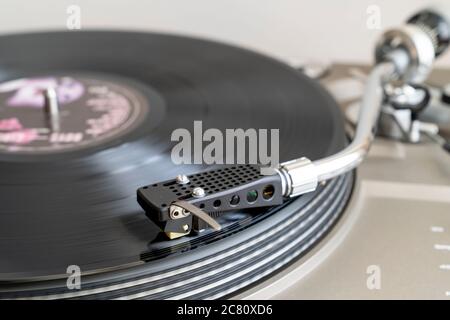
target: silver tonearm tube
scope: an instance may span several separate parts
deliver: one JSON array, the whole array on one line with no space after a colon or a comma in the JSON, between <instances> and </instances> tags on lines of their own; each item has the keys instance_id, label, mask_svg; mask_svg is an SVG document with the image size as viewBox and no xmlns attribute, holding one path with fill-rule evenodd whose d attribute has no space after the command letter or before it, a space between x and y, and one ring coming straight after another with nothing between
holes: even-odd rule
<instances>
[{"instance_id":1,"label":"silver tonearm tube","mask_svg":"<svg viewBox=\"0 0 450 320\"><path fill-rule=\"evenodd\" d=\"M281 176L284 196L294 197L315 190L320 182L328 180L351 170L358 166L365 158L370 148L384 96L383 88L385 83L392 80L400 80L406 83L416 83L424 80L430 71L434 59L448 47L450 34L450 21L439 11L435 9L428 9L420 12L412 17L407 24L397 29L389 30L384 33L377 46L376 55L377 63L369 74L361 104L357 128L352 142L343 150L333 155L314 161L304 158L297 159L280 164L276 171Z\"/></svg>"},{"instance_id":2,"label":"silver tonearm tube","mask_svg":"<svg viewBox=\"0 0 450 320\"><path fill-rule=\"evenodd\" d=\"M374 130L382 103L383 95L383 89L382 84L385 79L394 76L396 68L394 63L385 62L376 66L372 71L368 79L363 99L361 105L357 129L353 140L345 149L334 155L315 161L311 161L306 158L302 158L286 162L281 164L278 171L282 178L284 187L283 194L286 196L296 196L315 190L319 182L330 179L353 169L361 163L368 152L374 137Z\"/></svg>"}]
</instances>

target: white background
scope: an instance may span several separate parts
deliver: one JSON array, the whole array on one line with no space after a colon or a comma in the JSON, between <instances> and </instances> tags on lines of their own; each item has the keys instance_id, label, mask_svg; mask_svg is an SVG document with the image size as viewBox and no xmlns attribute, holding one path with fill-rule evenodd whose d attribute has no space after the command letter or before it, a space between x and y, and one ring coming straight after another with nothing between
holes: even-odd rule
<instances>
[{"instance_id":1,"label":"white background","mask_svg":"<svg viewBox=\"0 0 450 320\"><path fill-rule=\"evenodd\" d=\"M432 4L446 2L450 4L450 0L370 0L311 0L305 1L283 0L130 0L123 1L108 0L0 0L0 33L5 33L51 29L66 29L67 9L70 4L80 5L82 29L120 29L168 32L191 35L219 40L257 50L288 61L307 62L347 62L370 63L372 59L373 46L381 31L367 28L368 15L366 11L370 5L378 5L381 11L381 29L398 25L419 8ZM450 55L448 54L438 61L441 66L450 67Z\"/></svg>"}]
</instances>

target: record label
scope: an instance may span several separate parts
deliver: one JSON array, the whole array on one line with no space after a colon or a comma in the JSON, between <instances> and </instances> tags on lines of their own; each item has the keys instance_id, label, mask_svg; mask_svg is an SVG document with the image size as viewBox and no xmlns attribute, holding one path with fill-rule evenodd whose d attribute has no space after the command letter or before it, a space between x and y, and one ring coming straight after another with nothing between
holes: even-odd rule
<instances>
[{"instance_id":1,"label":"record label","mask_svg":"<svg viewBox=\"0 0 450 320\"><path fill-rule=\"evenodd\" d=\"M44 77L24 78L0 83L0 151L6 152L23 153L46 152L70 150L99 144L106 139L115 138L136 126L148 108L146 101L136 90L122 84L117 84L110 81L101 80L79 76L42 76ZM44 90L50 87L55 89L59 111L58 118L60 124L58 130L50 128L47 115L44 109L45 101Z\"/></svg>"}]
</instances>

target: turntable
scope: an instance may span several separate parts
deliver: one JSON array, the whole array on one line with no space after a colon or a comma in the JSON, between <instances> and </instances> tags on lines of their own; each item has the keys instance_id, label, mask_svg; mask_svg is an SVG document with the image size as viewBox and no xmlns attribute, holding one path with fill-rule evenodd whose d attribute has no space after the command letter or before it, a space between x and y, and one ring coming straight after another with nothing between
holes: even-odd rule
<instances>
[{"instance_id":1,"label":"turntable","mask_svg":"<svg viewBox=\"0 0 450 320\"><path fill-rule=\"evenodd\" d=\"M302 71L252 51L206 40L152 33L95 31L20 34L0 37L0 165L2 169L0 223L0 299L176 299L370 297L445 297L444 283L435 270L409 290L403 284L429 265L417 262L415 255L427 256L439 266L446 265L441 253L449 242L444 213L448 213L450 172L446 123L435 121L448 110L435 97L446 92L425 82L432 63L448 46L450 26L439 12L424 11L410 19L406 26L386 33L377 46L377 64L371 71L363 70L365 90L350 101L336 101L325 87L338 98L334 88L349 68L337 66L321 80L323 85ZM170 155L175 142L170 138L175 129L190 127L199 119L205 127L225 132L229 128L279 129L279 166L267 169L254 164L174 165ZM385 291L368 289L366 278L372 267L378 267L383 277L390 278L393 287ZM368 159L364 160L373 140L375 129L386 138L377 138ZM397 231L405 236L404 244L391 239ZM431 252L423 240L435 242ZM73 284L72 270L81 275Z\"/></svg>"}]
</instances>

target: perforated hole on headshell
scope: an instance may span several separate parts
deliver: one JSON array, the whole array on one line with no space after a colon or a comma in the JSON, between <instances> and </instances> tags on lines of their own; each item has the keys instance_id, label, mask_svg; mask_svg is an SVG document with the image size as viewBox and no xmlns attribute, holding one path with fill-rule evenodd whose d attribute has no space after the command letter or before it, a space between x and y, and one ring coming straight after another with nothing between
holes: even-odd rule
<instances>
[{"instance_id":1,"label":"perforated hole on headshell","mask_svg":"<svg viewBox=\"0 0 450 320\"><path fill-rule=\"evenodd\" d=\"M171 191L178 196L182 194L184 198L188 198L195 187L200 187L204 189L206 194L213 192L217 192L222 191L242 185L258 179L260 175L259 167L254 165L238 165L234 166L228 167L210 171L202 172L188 176L189 183L182 185L173 181L165 185Z\"/></svg>"}]
</instances>

